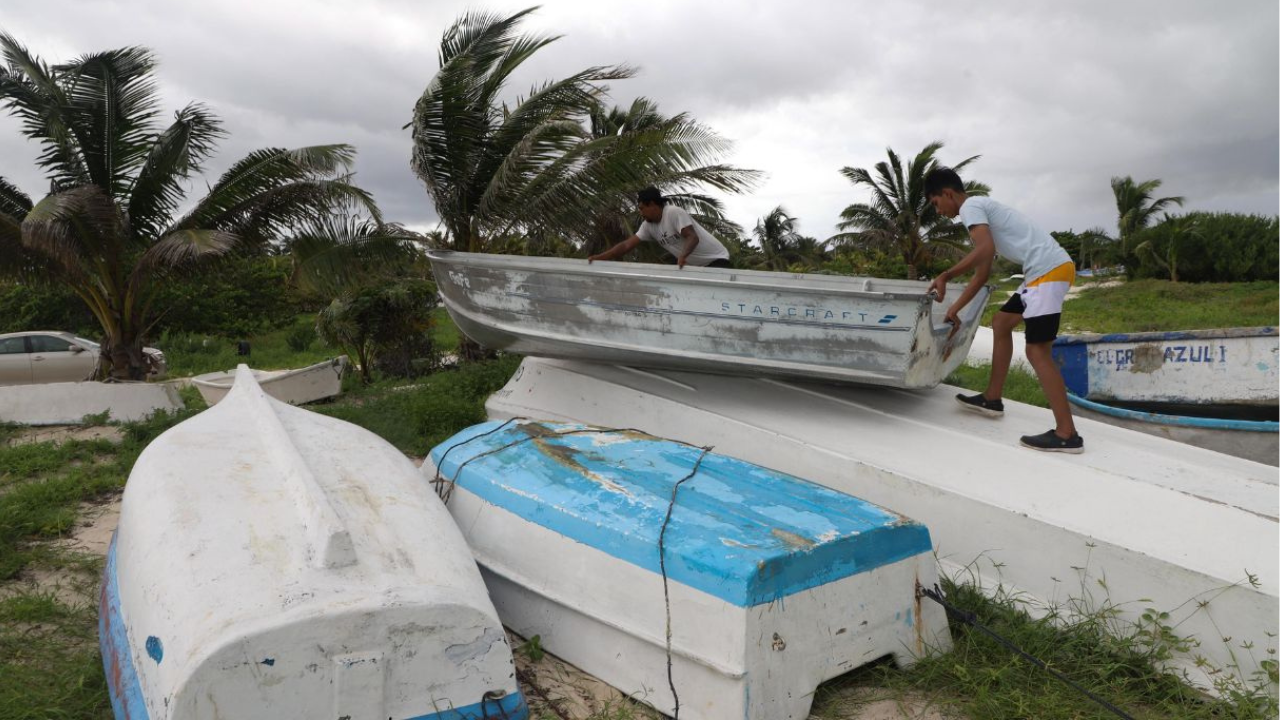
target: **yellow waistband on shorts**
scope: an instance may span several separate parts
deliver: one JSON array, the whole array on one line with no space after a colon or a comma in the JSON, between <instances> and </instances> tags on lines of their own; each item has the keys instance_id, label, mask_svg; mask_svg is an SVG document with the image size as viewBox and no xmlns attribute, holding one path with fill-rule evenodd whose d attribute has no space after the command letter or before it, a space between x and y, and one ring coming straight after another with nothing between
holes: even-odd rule
<instances>
[{"instance_id":1,"label":"yellow waistband on shorts","mask_svg":"<svg viewBox=\"0 0 1280 720\"><path fill-rule=\"evenodd\" d=\"M1043 283L1054 282L1065 282L1073 285L1076 274L1074 265L1071 261L1060 265L1049 271L1049 272L1026 283L1026 287L1033 287Z\"/></svg>"}]
</instances>

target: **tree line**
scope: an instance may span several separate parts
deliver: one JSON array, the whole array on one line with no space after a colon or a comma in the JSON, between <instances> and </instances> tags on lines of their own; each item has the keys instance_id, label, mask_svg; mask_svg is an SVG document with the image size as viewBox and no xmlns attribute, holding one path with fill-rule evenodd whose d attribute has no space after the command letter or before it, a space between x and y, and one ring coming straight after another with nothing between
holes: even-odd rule
<instances>
[{"instance_id":1,"label":"tree line","mask_svg":"<svg viewBox=\"0 0 1280 720\"><path fill-rule=\"evenodd\" d=\"M732 144L685 113L665 115L651 99L639 98L626 106L608 105L609 83L631 78L636 70L624 65L591 67L535 86L513 101L504 100L512 73L557 38L519 31L529 9L508 15L469 11L442 33L438 70L416 102L407 126L414 144L410 161L440 217L439 229L421 235L384 219L373 196L357 185L351 169L356 150L347 144L258 149L237 161L193 201L187 181L200 174L226 132L211 109L192 101L165 123L160 116L153 53L132 46L92 54L51 66L6 34L0 33L0 101L41 149L37 163L49 181L49 192L37 201L0 175L0 281L0 303L28 322L44 322L37 300L68 296L101 329L103 376L138 379L144 375L143 342L165 328L215 326L226 333L245 332L248 301L224 281L229 274L271 287L261 298L275 317L304 308L319 310L318 331L350 352L368 373L377 346L402 359L422 350L422 341L403 341L402 334L424 336L434 301L421 248L582 257L610 246L635 231L634 191L653 184L727 243L738 267L908 277L932 276L965 252L966 230L937 214L922 192L924 174L939 164L940 143L932 143L905 161L893 150L871 168L844 167L839 172L870 199L845 207L835 236L821 240L801 234L799 221L780 206L761 217L749 233L725 217L719 194L751 191L762 173L723 162ZM1132 274L1193 281L1276 276L1276 219L1199 213L1173 218L1166 211L1182 197L1153 197L1161 182L1114 178L1118 232L1056 233L1081 266L1120 265ZM970 180L970 194L987 194L988 186ZM952 165L959 170L978 160L975 155ZM385 346L404 345L398 356Z\"/></svg>"}]
</instances>

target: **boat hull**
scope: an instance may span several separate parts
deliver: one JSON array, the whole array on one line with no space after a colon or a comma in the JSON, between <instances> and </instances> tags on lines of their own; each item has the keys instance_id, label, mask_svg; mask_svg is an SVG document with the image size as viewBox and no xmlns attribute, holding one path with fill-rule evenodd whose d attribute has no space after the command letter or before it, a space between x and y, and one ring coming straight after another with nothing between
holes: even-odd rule
<instances>
[{"instance_id":1,"label":"boat hull","mask_svg":"<svg viewBox=\"0 0 1280 720\"><path fill-rule=\"evenodd\" d=\"M961 313L962 324L954 334L945 320L946 305L932 302L927 283L832 276L617 263L432 251L429 255L438 287L451 317L464 334L486 347L528 355L731 374L797 377L911 388L933 387L965 359L989 290L985 288ZM954 300L963 288L956 285L947 296Z\"/></svg>"},{"instance_id":2,"label":"boat hull","mask_svg":"<svg viewBox=\"0 0 1280 720\"><path fill-rule=\"evenodd\" d=\"M294 405L299 405L335 396L341 393L341 379L348 361L344 355L303 368L288 370L252 370L259 384L268 395L278 400ZM236 370L203 374L192 378L192 384L196 386L207 404L213 406L225 397L235 382Z\"/></svg>"},{"instance_id":3,"label":"boat hull","mask_svg":"<svg viewBox=\"0 0 1280 720\"><path fill-rule=\"evenodd\" d=\"M1053 343L1052 354L1062 371L1069 392L1087 400L1104 403L1119 402L1265 406L1275 407L1280 399L1280 338L1275 327L1263 327L1164 332L1061 336Z\"/></svg>"},{"instance_id":4,"label":"boat hull","mask_svg":"<svg viewBox=\"0 0 1280 720\"><path fill-rule=\"evenodd\" d=\"M1069 394L1068 398L1074 406L1074 414L1116 426L1159 437L1274 466L1280 465L1280 423L1267 421L1230 420L1165 414L1114 407L1080 398Z\"/></svg>"},{"instance_id":5,"label":"boat hull","mask_svg":"<svg viewBox=\"0 0 1280 720\"><path fill-rule=\"evenodd\" d=\"M889 655L904 667L931 651L945 651L951 644L942 608L920 602L915 589L935 585L937 572L927 529L905 517L838 492L728 457L637 433L531 421L476 426L437 446L422 471L443 487L450 508L477 558L501 618L521 635L540 637L540 646L664 713L694 720L805 720L819 683Z\"/></svg>"},{"instance_id":6,"label":"boat hull","mask_svg":"<svg viewBox=\"0 0 1280 720\"><path fill-rule=\"evenodd\" d=\"M167 431L146 448L130 474L105 572L100 611L100 644L116 718L348 718L374 720L471 720L528 717L514 677L510 647L471 555L447 511L404 455L362 428L283 404L266 396L243 365L234 388L222 403Z\"/></svg>"},{"instance_id":7,"label":"boat hull","mask_svg":"<svg viewBox=\"0 0 1280 720\"><path fill-rule=\"evenodd\" d=\"M999 423L967 413L953 401L958 387L915 392L659 371L641 373L603 365L530 358L486 405L490 418L539 417L659 433L805 478L919 519L930 528L943 569L957 579L1024 599L1032 612L1115 609L1117 624L1138 623L1147 607L1167 612L1179 636L1197 639L1195 651L1173 656L1171 666L1212 691L1228 692L1222 681L1252 681L1276 646L1280 548L1276 501L1277 475L1272 467L1082 419L1076 425L1087 443L1084 455L1041 454L1018 446L1018 435L1053 425L1049 410L1006 401L1004 418Z\"/></svg>"}]
</instances>

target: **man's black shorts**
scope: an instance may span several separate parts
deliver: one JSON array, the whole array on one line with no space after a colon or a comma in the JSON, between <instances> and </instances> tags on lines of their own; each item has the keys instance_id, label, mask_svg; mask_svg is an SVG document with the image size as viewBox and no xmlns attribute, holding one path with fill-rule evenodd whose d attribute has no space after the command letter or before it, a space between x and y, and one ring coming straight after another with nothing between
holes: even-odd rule
<instances>
[{"instance_id":1,"label":"man's black shorts","mask_svg":"<svg viewBox=\"0 0 1280 720\"><path fill-rule=\"evenodd\" d=\"M1025 325L1025 342L1030 343L1037 343L1052 342L1057 336L1060 325L1061 313L1055 313L1022 319ZM999 311L1021 315L1027 310L1020 293L1015 292Z\"/></svg>"}]
</instances>

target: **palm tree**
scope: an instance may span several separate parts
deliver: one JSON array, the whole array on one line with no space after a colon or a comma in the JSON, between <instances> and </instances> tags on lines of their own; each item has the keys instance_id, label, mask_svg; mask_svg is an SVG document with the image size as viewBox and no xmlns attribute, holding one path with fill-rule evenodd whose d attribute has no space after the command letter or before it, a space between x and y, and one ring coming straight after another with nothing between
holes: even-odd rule
<instances>
[{"instance_id":1,"label":"palm tree","mask_svg":"<svg viewBox=\"0 0 1280 720\"><path fill-rule=\"evenodd\" d=\"M763 259L762 266L768 269L784 271L796 265L818 266L826 255L825 242L821 243L815 239L801 235L798 231L799 222L781 206L777 206L767 215L758 221L753 234L762 251Z\"/></svg>"},{"instance_id":2,"label":"palm tree","mask_svg":"<svg viewBox=\"0 0 1280 720\"><path fill-rule=\"evenodd\" d=\"M0 275L28 282L59 283L71 289L89 308L103 330L100 376L139 379L146 373L142 342L160 315L154 303L158 288L178 274L197 272L210 261L240 247L262 245L296 224L353 203L378 218L371 196L348 182L353 150L347 145L257 150L236 163L185 213L178 212L185 199L187 180L200 169L223 134L219 121L204 107L193 102L177 112L170 126L159 128L153 54L143 48L131 47L86 55L69 63L50 67L9 36L0 33L0 46L6 66L0 69L0 101L21 120L23 133L43 146L38 163L50 178L50 193L38 203L0 177Z\"/></svg>"},{"instance_id":3,"label":"palm tree","mask_svg":"<svg viewBox=\"0 0 1280 720\"><path fill-rule=\"evenodd\" d=\"M592 67L559 80L546 82L510 107L498 100L511 74L537 51L559 38L517 34L518 25L531 8L506 17L485 13L466 13L445 32L440 46L440 68L417 103L411 124L414 143L412 167L425 184L455 249L482 251L490 239L507 236L521 228L534 227L550 236L589 237L597 220L617 204L618 199L647 184L666 182L679 188L702 182L724 190L742 190L754 174L707 164L728 145L708 130L682 115L663 120L650 105L631 108L636 117L624 120L599 114L608 81L632 77L635 71L624 66ZM596 136L587 125L594 116L600 120L628 125L606 133L603 121Z\"/></svg>"},{"instance_id":4,"label":"palm tree","mask_svg":"<svg viewBox=\"0 0 1280 720\"><path fill-rule=\"evenodd\" d=\"M1111 185L1116 202L1118 214L1118 228L1121 251L1127 258L1129 249L1128 241L1137 232L1147 227L1158 212L1164 211L1171 204L1182 206L1185 197L1177 196L1153 199L1151 194L1163 184L1159 179L1148 180L1141 183L1135 183L1131 176L1121 177L1112 177Z\"/></svg>"},{"instance_id":5,"label":"palm tree","mask_svg":"<svg viewBox=\"0 0 1280 720\"><path fill-rule=\"evenodd\" d=\"M761 173L722 164L691 166L675 155L676 162L652 168L653 174L643 180L640 185L659 187L667 198L690 213L702 226L719 237L734 237L742 232L742 228L724 217L723 202L698 190L707 187L732 192L740 191L755 184ZM589 136L595 140L613 136L648 134L658 142L668 142L667 138L701 137L719 152L726 152L731 145L683 113L670 118L662 115L653 101L642 97L634 100L629 107L614 106L608 110L601 104L589 114ZM598 214L584 241L584 249L588 254L599 252L631 235L635 229L635 188L629 188Z\"/></svg>"},{"instance_id":6,"label":"palm tree","mask_svg":"<svg viewBox=\"0 0 1280 720\"><path fill-rule=\"evenodd\" d=\"M944 146L940 141L928 145L909 162L905 174L899 157L891 148L887 149L888 162L881 161L874 166L876 175L863 168L845 167L840 172L856 186L869 187L873 195L871 203L855 203L844 209L839 229L852 231L831 238L843 244L897 251L907 265L907 279L916 280L919 275L919 268L939 252L957 254L969 240L965 228L939 215L925 195L923 181L926 174L939 165L935 154ZM990 191L985 184L969 180L965 185L966 194L985 195ZM952 167L959 171L980 157L973 155Z\"/></svg>"}]
</instances>

